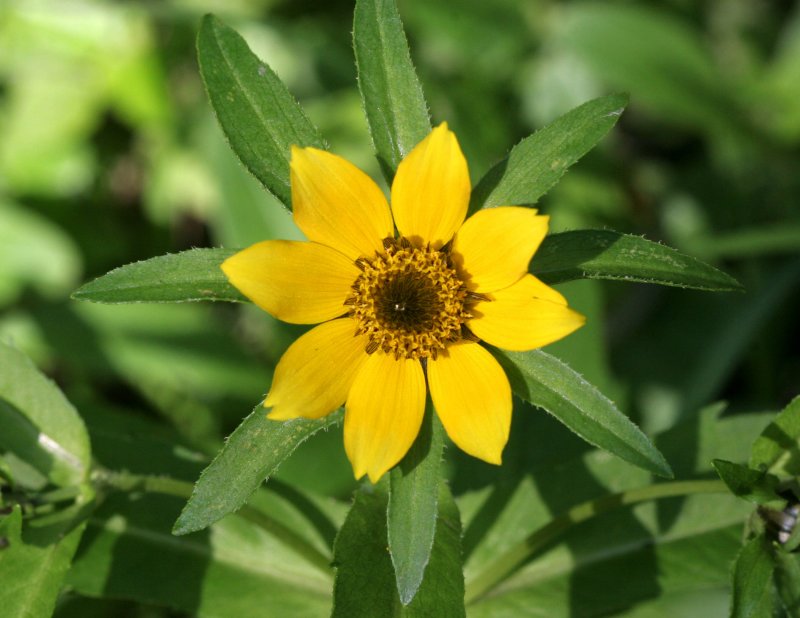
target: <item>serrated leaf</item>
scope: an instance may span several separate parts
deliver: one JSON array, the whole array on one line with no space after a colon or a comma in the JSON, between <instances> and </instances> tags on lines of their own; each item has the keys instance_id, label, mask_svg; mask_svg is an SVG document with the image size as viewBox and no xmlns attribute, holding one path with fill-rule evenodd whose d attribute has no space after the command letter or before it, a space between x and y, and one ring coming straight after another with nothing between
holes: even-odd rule
<instances>
[{"instance_id":1,"label":"serrated leaf","mask_svg":"<svg viewBox=\"0 0 800 618\"><path fill-rule=\"evenodd\" d=\"M774 589L772 584L773 564L769 542L764 536L757 536L743 546L735 562L732 577L732 591L731 618L769 618L773 616L774 602Z\"/></svg>"},{"instance_id":2,"label":"serrated leaf","mask_svg":"<svg viewBox=\"0 0 800 618\"><path fill-rule=\"evenodd\" d=\"M226 515L239 509L256 489L275 472L283 461L290 456L299 445L315 433L339 422L343 416L341 410L320 419L298 419L282 422L267 420L263 406L257 406L253 412L244 420L228 439L222 450L200 476L189 500L175 523L173 530L174 534L185 534L206 528Z\"/></svg>"},{"instance_id":3,"label":"serrated leaf","mask_svg":"<svg viewBox=\"0 0 800 618\"><path fill-rule=\"evenodd\" d=\"M64 579L85 527L85 522L70 528L46 543L30 542L23 533L21 508L17 505L8 516L0 515L0 537L3 541L0 550L0 604L4 618L49 618L52 614Z\"/></svg>"},{"instance_id":4,"label":"serrated leaf","mask_svg":"<svg viewBox=\"0 0 800 618\"><path fill-rule=\"evenodd\" d=\"M665 285L707 291L740 291L744 288L733 278L721 271L695 258L682 254L676 250L640 237L607 230L577 230L547 236L531 262L529 271L550 285L581 278L617 280Z\"/></svg>"},{"instance_id":5,"label":"serrated leaf","mask_svg":"<svg viewBox=\"0 0 800 618\"><path fill-rule=\"evenodd\" d=\"M777 493L780 480L765 471L758 471L739 464L716 458L712 463L719 476L734 495L750 502L774 508L781 509L785 506L785 501Z\"/></svg>"},{"instance_id":6,"label":"serrated leaf","mask_svg":"<svg viewBox=\"0 0 800 618\"><path fill-rule=\"evenodd\" d=\"M169 254L122 266L84 285L72 294L73 299L109 304L132 303L156 303L202 301L215 301L246 302L246 298L230 284L220 268L223 261L234 254L235 250L216 248L210 249L193 249L176 254Z\"/></svg>"},{"instance_id":7,"label":"serrated leaf","mask_svg":"<svg viewBox=\"0 0 800 618\"><path fill-rule=\"evenodd\" d=\"M78 485L86 478L90 464L90 445L84 423L74 408L55 384L42 375L26 356L12 347L0 342L0 446L0 450L9 451L29 464L55 484L63 486Z\"/></svg>"},{"instance_id":8,"label":"serrated leaf","mask_svg":"<svg viewBox=\"0 0 800 618\"><path fill-rule=\"evenodd\" d=\"M670 478L674 475L664 457L641 430L608 399L567 365L543 351L511 352L492 349L494 355L507 373L514 393L520 398L546 410L567 427L589 443L608 451L633 464L660 476Z\"/></svg>"},{"instance_id":9,"label":"serrated leaf","mask_svg":"<svg viewBox=\"0 0 800 618\"><path fill-rule=\"evenodd\" d=\"M473 191L470 204L470 214L483 207L534 204L561 178L568 168L582 157L601 140L616 123L628 102L628 96L616 94L592 100L570 111L523 140L512 149L507 158L495 165L479 182Z\"/></svg>"},{"instance_id":10,"label":"serrated leaf","mask_svg":"<svg viewBox=\"0 0 800 618\"><path fill-rule=\"evenodd\" d=\"M750 459L750 467L756 469L764 469L776 472L781 472L797 476L800 472L800 397L796 397L788 404L764 430L754 443L752 449Z\"/></svg>"},{"instance_id":11,"label":"serrated leaf","mask_svg":"<svg viewBox=\"0 0 800 618\"><path fill-rule=\"evenodd\" d=\"M291 192L289 176L290 146L295 145L325 148L324 141L287 89L270 67L255 55L241 36L212 15L205 15L198 35L197 46L200 71L210 100L222 128L232 148L250 172L270 191L291 209Z\"/></svg>"},{"instance_id":12,"label":"serrated leaf","mask_svg":"<svg viewBox=\"0 0 800 618\"><path fill-rule=\"evenodd\" d=\"M458 510L446 486L441 484L439 490L439 510L433 548L425 577L416 596L409 605L404 606L399 599L390 556L386 546L387 530L386 525L387 493L384 485L364 486L357 492L355 502L339 532L334 547L334 563L336 567L333 618L370 618L377 616L396 618L420 618L430 616L444 616L456 618L464 616L464 585L461 567L461 528Z\"/></svg>"},{"instance_id":13,"label":"serrated leaf","mask_svg":"<svg viewBox=\"0 0 800 618\"><path fill-rule=\"evenodd\" d=\"M403 605L408 605L417 593L430 558L434 540L438 508L438 490L441 477L441 463L444 440L444 432L440 422L429 405L420 433L406 456L390 473L390 489L387 514L388 538L389 549L394 569L398 594Z\"/></svg>"},{"instance_id":14,"label":"serrated leaf","mask_svg":"<svg viewBox=\"0 0 800 618\"><path fill-rule=\"evenodd\" d=\"M411 60L407 42L394 0L358 0L355 7L353 33L353 45L357 67L359 88L375 150L385 176L390 180L403 157L430 132L431 127L424 95Z\"/></svg>"}]
</instances>

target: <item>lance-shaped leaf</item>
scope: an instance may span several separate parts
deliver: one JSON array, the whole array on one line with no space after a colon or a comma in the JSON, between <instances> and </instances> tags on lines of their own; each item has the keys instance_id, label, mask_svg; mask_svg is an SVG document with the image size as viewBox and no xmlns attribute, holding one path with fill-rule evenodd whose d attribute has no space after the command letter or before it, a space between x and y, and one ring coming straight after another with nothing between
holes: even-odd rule
<instances>
[{"instance_id":1,"label":"lance-shaped leaf","mask_svg":"<svg viewBox=\"0 0 800 618\"><path fill-rule=\"evenodd\" d=\"M0 515L0 605L4 618L46 618L52 615L62 584L85 527L85 522L63 530L63 534L53 535L46 543L44 539L28 539L22 532L22 516L20 507L16 506L7 517Z\"/></svg>"},{"instance_id":2,"label":"lance-shaped leaf","mask_svg":"<svg viewBox=\"0 0 800 618\"><path fill-rule=\"evenodd\" d=\"M291 145L325 147L323 139L275 73L253 53L240 35L212 15L205 15L199 32L197 45L200 70L210 100L221 126L233 149L247 168L261 183L287 206L292 207L289 174L290 149Z\"/></svg>"},{"instance_id":3,"label":"lance-shaped leaf","mask_svg":"<svg viewBox=\"0 0 800 618\"><path fill-rule=\"evenodd\" d=\"M493 349L492 352L506 371L515 394L522 399L546 410L579 436L591 444L606 450L635 465L663 477L673 477L672 472L664 457L640 429L607 398L572 369L556 358L540 350L521 352L510 352Z\"/></svg>"},{"instance_id":4,"label":"lance-shaped leaf","mask_svg":"<svg viewBox=\"0 0 800 618\"><path fill-rule=\"evenodd\" d=\"M775 584L778 594L787 616L797 615L800 614L800 557L795 553L788 553L777 548L772 555L775 563Z\"/></svg>"},{"instance_id":5,"label":"lance-shaped leaf","mask_svg":"<svg viewBox=\"0 0 800 618\"><path fill-rule=\"evenodd\" d=\"M390 180L403 157L429 133L430 127L427 105L411 59L401 20L394 0L357 0L354 14L353 41L360 92L375 150L385 175Z\"/></svg>"},{"instance_id":6,"label":"lance-shaped leaf","mask_svg":"<svg viewBox=\"0 0 800 618\"><path fill-rule=\"evenodd\" d=\"M772 578L774 567L769 542L764 536L757 536L742 547L734 565L732 577L732 585L731 618L758 618L773 615L774 601Z\"/></svg>"},{"instance_id":7,"label":"lance-shaped leaf","mask_svg":"<svg viewBox=\"0 0 800 618\"><path fill-rule=\"evenodd\" d=\"M387 515L389 548L395 574L397 588L402 604L407 605L412 601L420 586L431 555L437 519L438 491L441 475L441 462L444 439L444 432L440 422L429 405L418 437L405 457L390 473L390 490Z\"/></svg>"},{"instance_id":8,"label":"lance-shaped leaf","mask_svg":"<svg viewBox=\"0 0 800 618\"><path fill-rule=\"evenodd\" d=\"M482 207L533 204L553 186L557 183L569 167L575 163L600 141L616 123L628 102L627 95L616 94L592 100L570 111L523 140L512 149L507 158L501 161L488 171L473 191L470 206L470 214Z\"/></svg>"},{"instance_id":9,"label":"lance-shaped leaf","mask_svg":"<svg viewBox=\"0 0 800 618\"><path fill-rule=\"evenodd\" d=\"M334 547L334 563L336 567L333 618L370 618L377 616L392 618L420 618L428 616L444 616L456 618L465 616L464 603L464 583L461 562L461 529L459 512L447 487L441 483L439 490L439 510L432 552L422 585L411 603L405 607L399 600L391 559L386 546L387 533L386 514L388 499L384 485L364 486L357 492L355 502L339 532Z\"/></svg>"},{"instance_id":10,"label":"lance-shaped leaf","mask_svg":"<svg viewBox=\"0 0 800 618\"><path fill-rule=\"evenodd\" d=\"M247 302L246 298L230 284L220 268L223 261L237 251L219 248L190 250L175 254L169 254L122 266L84 285L72 294L72 299L112 304L146 302L153 303L199 301L205 300L218 301Z\"/></svg>"},{"instance_id":11,"label":"lance-shaped leaf","mask_svg":"<svg viewBox=\"0 0 800 618\"><path fill-rule=\"evenodd\" d=\"M765 469L775 472L782 472L796 477L800 472L800 397L796 397L776 417L764 430L754 443L751 453L750 462L750 467L756 469Z\"/></svg>"},{"instance_id":12,"label":"lance-shaped leaf","mask_svg":"<svg viewBox=\"0 0 800 618\"><path fill-rule=\"evenodd\" d=\"M658 284L707 291L742 291L742 286L736 280L723 272L695 258L682 254L674 249L640 237L607 230L578 230L549 235L544 241L531 262L530 271L549 285L581 278L617 280Z\"/></svg>"},{"instance_id":13,"label":"lance-shaped leaf","mask_svg":"<svg viewBox=\"0 0 800 618\"><path fill-rule=\"evenodd\" d=\"M54 484L65 486L80 484L87 476L90 463L90 444L84 423L74 408L55 384L42 375L25 355L13 348L0 342L0 429L0 451L9 451L30 465Z\"/></svg>"},{"instance_id":14,"label":"lance-shaped leaf","mask_svg":"<svg viewBox=\"0 0 800 618\"><path fill-rule=\"evenodd\" d=\"M266 419L263 407L258 406L240 425L228 439L222 450L201 475L173 530L174 534L185 534L206 528L226 515L239 509L256 489L277 470L281 463L290 456L299 445L315 433L339 422L343 416L341 412L332 413L321 419L297 419L281 422Z\"/></svg>"},{"instance_id":15,"label":"lance-shaped leaf","mask_svg":"<svg viewBox=\"0 0 800 618\"><path fill-rule=\"evenodd\" d=\"M785 506L785 500L777 494L780 479L764 471L758 471L739 464L716 458L712 463L719 476L734 495L755 504L781 509Z\"/></svg>"}]
</instances>

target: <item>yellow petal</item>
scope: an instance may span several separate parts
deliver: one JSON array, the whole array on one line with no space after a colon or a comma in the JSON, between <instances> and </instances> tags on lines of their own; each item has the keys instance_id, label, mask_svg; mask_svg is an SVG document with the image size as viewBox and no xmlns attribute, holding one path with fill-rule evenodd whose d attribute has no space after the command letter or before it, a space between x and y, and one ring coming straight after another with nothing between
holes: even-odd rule
<instances>
[{"instance_id":1,"label":"yellow petal","mask_svg":"<svg viewBox=\"0 0 800 618\"><path fill-rule=\"evenodd\" d=\"M318 325L297 339L282 356L275 370L271 388L263 406L273 408L268 415L273 420L285 420L298 417L319 418L335 410L343 404L357 372L367 357L363 338L354 336L355 326L351 318L343 318Z\"/></svg>"},{"instance_id":2,"label":"yellow petal","mask_svg":"<svg viewBox=\"0 0 800 618\"><path fill-rule=\"evenodd\" d=\"M391 215L385 196L375 182L355 166L337 155L313 148L292 147L290 169L292 197L294 220L309 240L315 241L335 248L353 260L362 255L371 256L377 251L383 251L382 239L394 235L394 230Z\"/></svg>"},{"instance_id":3,"label":"yellow petal","mask_svg":"<svg viewBox=\"0 0 800 618\"><path fill-rule=\"evenodd\" d=\"M372 482L376 483L382 475L402 459L414 441L419 431L424 412L426 389L424 375L419 361L411 359L395 360L394 356L376 352L368 357L358 373L347 398L344 427L344 437L345 449L357 479L367 474Z\"/></svg>"},{"instance_id":4,"label":"yellow petal","mask_svg":"<svg viewBox=\"0 0 800 618\"><path fill-rule=\"evenodd\" d=\"M457 232L452 247L452 258L471 290L482 292L490 292L507 287L518 281L528 271L528 264L547 233L549 217L537 214L536 209L508 206L481 210L471 216Z\"/></svg>"},{"instance_id":5,"label":"yellow petal","mask_svg":"<svg viewBox=\"0 0 800 618\"><path fill-rule=\"evenodd\" d=\"M445 122L437 127L410 152L399 165L391 189L391 199L395 222L400 234L419 244L431 243L435 248L439 248L450 240L461 225L466 215L470 193L470 182L467 164L455 135L449 130Z\"/></svg>"},{"instance_id":6,"label":"yellow petal","mask_svg":"<svg viewBox=\"0 0 800 618\"><path fill-rule=\"evenodd\" d=\"M477 302L469 311L476 317L467 323L470 330L481 339L500 348L517 351L534 349L551 343L568 335L585 323L585 317L566 306L562 296L530 275L527 275L517 283L508 288L487 295L493 300Z\"/></svg>"},{"instance_id":7,"label":"yellow petal","mask_svg":"<svg viewBox=\"0 0 800 618\"><path fill-rule=\"evenodd\" d=\"M317 243L276 240L271 240L258 243L228 258L221 267L230 282L257 305L277 318L287 322L305 324L322 322L342 315L346 312L344 302L350 293L350 287L357 278L360 272L353 261L331 248Z\"/></svg>"},{"instance_id":8,"label":"yellow petal","mask_svg":"<svg viewBox=\"0 0 800 618\"><path fill-rule=\"evenodd\" d=\"M486 349L474 342L464 342L449 346L436 360L428 360L428 379L434 406L449 436L457 446L467 453L490 463L500 465L502 451L508 439L512 408L511 390L507 377L499 364Z\"/></svg>"}]
</instances>

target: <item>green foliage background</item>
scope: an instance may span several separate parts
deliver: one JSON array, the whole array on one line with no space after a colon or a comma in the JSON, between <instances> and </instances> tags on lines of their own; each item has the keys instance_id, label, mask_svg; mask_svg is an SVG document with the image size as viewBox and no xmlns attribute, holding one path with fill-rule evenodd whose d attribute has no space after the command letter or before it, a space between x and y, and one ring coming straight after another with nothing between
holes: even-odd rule
<instances>
[{"instance_id":1,"label":"green foliage background","mask_svg":"<svg viewBox=\"0 0 800 618\"><path fill-rule=\"evenodd\" d=\"M590 98L624 90L631 102L614 131L541 199L540 208L552 216L552 231L607 227L661 241L722 268L744 284L746 293L714 294L638 284L582 280L559 288L589 320L581 332L547 349L584 375L655 439L679 477L708 472L712 457L742 461L767 418L754 412L777 411L799 392L800 370L800 10L795 3L756 3L746 0L617 2L404 0L398 4L434 122L446 119L461 141L474 181L532 131ZM268 387L275 362L301 329L281 324L253 307L209 304L104 306L70 301L69 294L82 283L123 264L199 246L241 247L266 238L300 238L288 214L244 169L227 146L208 104L196 64L195 39L202 14L212 11L236 29L285 82L334 150L380 179L357 90L351 41L353 3L286 0L103 2L5 0L0 15L0 340L13 343L56 381L87 423L96 460L107 467L193 480ZM469 616L513 616L533 605L550 615L725 615L728 605L727 578L747 511L719 497L716 507L691 499L595 522L519 573L505 594L473 607ZM270 540L232 519L195 541L205 559L194 561L179 552L157 573L141 567L164 548L140 546L125 530L170 529L182 506L180 498L149 497L137 503L115 495L90 521L70 576L56 616L260 615L246 601L249 589L282 585L241 567L241 556L279 556L261 569L286 569L312 592L285 595L273 612L329 611L328 584ZM649 476L593 450L533 408L517 410L504 468L497 470L447 448L448 475L461 510L468 575L551 515L588 498L649 482ZM336 428L306 442L278 472L278 494L305 489L338 526L355 484ZM293 522L292 501L265 491L263 498ZM723 420L698 410L721 399L730 402ZM159 582L173 567L180 575L178 596ZM706 568L706 579L675 566L677 559ZM652 540L672 533L666 550ZM118 511L126 512L127 524L114 527ZM700 520L715 524L698 532Z\"/></svg>"}]
</instances>

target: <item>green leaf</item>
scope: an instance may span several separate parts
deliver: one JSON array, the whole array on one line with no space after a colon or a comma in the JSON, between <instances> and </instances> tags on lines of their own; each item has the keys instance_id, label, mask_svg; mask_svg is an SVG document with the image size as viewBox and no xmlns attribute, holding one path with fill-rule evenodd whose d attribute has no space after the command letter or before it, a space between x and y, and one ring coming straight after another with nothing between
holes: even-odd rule
<instances>
[{"instance_id":1,"label":"green leaf","mask_svg":"<svg viewBox=\"0 0 800 618\"><path fill-rule=\"evenodd\" d=\"M775 585L782 605L788 616L798 615L800 612L800 556L795 553L788 553L780 549L776 549L773 553L773 557L775 562Z\"/></svg>"},{"instance_id":2,"label":"green leaf","mask_svg":"<svg viewBox=\"0 0 800 618\"><path fill-rule=\"evenodd\" d=\"M189 536L174 537L169 530L181 505L181 500L170 496L150 494L134 498L124 494L112 494L98 509L91 519L85 537L66 581L78 594L94 597L125 599L172 608L193 616L223 617L290 616L326 617L330 614L331 579L285 546L275 537L241 517L230 517L201 532Z\"/></svg>"},{"instance_id":3,"label":"green leaf","mask_svg":"<svg viewBox=\"0 0 800 618\"><path fill-rule=\"evenodd\" d=\"M0 516L0 581L0 604L5 618L49 618L52 614L64 579L85 527L85 523L63 530L64 534L45 543L28 538L27 530L23 534L21 509L17 505L8 516Z\"/></svg>"},{"instance_id":4,"label":"green leaf","mask_svg":"<svg viewBox=\"0 0 800 618\"><path fill-rule=\"evenodd\" d=\"M786 501L777 494L779 479L765 471L758 471L739 464L716 458L712 463L719 476L735 496L756 504L767 506L780 510L784 508Z\"/></svg>"},{"instance_id":5,"label":"green leaf","mask_svg":"<svg viewBox=\"0 0 800 618\"><path fill-rule=\"evenodd\" d=\"M175 523L173 530L174 534L185 534L205 528L227 514L238 510L255 490L276 471L282 462L289 457L299 445L315 433L341 421L342 412L335 412L321 419L299 419L282 422L267 420L262 406L257 406L253 412L244 420L228 439L221 451L201 475L194 488L192 495Z\"/></svg>"},{"instance_id":6,"label":"green leaf","mask_svg":"<svg viewBox=\"0 0 800 618\"><path fill-rule=\"evenodd\" d=\"M763 536L757 536L743 546L735 562L732 577L732 593L731 618L769 618L773 616L774 602L774 589L772 584L773 564L769 541Z\"/></svg>"},{"instance_id":7,"label":"green leaf","mask_svg":"<svg viewBox=\"0 0 800 618\"><path fill-rule=\"evenodd\" d=\"M355 502L338 534L334 548L334 563L336 567L333 618L371 618L375 616L398 618L420 618L430 616L444 616L456 618L464 616L464 585L461 567L461 528L458 510L446 486L442 483L439 490L439 512L430 561L418 593L409 605L405 606L399 600L391 559L386 546L387 531L386 524L387 495L384 485L372 486L365 485L357 492Z\"/></svg>"},{"instance_id":8,"label":"green leaf","mask_svg":"<svg viewBox=\"0 0 800 618\"><path fill-rule=\"evenodd\" d=\"M85 426L79 415L55 384L42 375L25 355L13 348L0 342L0 428L0 450L10 451L29 464L55 484L63 486L76 485L86 478L90 464L90 446Z\"/></svg>"},{"instance_id":9,"label":"green leaf","mask_svg":"<svg viewBox=\"0 0 800 618\"><path fill-rule=\"evenodd\" d=\"M735 279L711 266L666 246L639 237L608 230L578 230L549 235L544 241L531 262L529 271L550 285L581 278L618 280L658 284L707 291L740 291L744 289Z\"/></svg>"},{"instance_id":10,"label":"green leaf","mask_svg":"<svg viewBox=\"0 0 800 618\"><path fill-rule=\"evenodd\" d=\"M419 435L405 457L390 473L390 489L387 516L389 549L396 578L397 589L403 605L408 605L414 598L421 584L432 550L437 519L438 489L441 477L441 463L444 440L444 430L429 404Z\"/></svg>"},{"instance_id":11,"label":"green leaf","mask_svg":"<svg viewBox=\"0 0 800 618\"><path fill-rule=\"evenodd\" d=\"M470 214L483 207L533 204L553 186L557 183L569 167L575 163L600 141L616 123L628 102L627 95L611 95L587 102L565 114L522 141L514 147L506 158L490 169L473 190L470 206Z\"/></svg>"},{"instance_id":12,"label":"green leaf","mask_svg":"<svg viewBox=\"0 0 800 618\"><path fill-rule=\"evenodd\" d=\"M242 302L248 300L230 284L220 268L221 263L237 251L228 249L214 248L210 249L194 249L175 254L169 254L122 266L84 285L72 294L72 299L112 304L146 302L155 303L198 301L204 300Z\"/></svg>"},{"instance_id":13,"label":"green leaf","mask_svg":"<svg viewBox=\"0 0 800 618\"><path fill-rule=\"evenodd\" d=\"M390 180L403 157L431 131L427 105L411 59L401 20L394 0L358 0L355 7L353 33L353 44L357 67L359 88L375 150L385 176Z\"/></svg>"},{"instance_id":14,"label":"green leaf","mask_svg":"<svg viewBox=\"0 0 800 618\"><path fill-rule=\"evenodd\" d=\"M800 395L789 403L764 430L754 443L752 449L749 464L751 468L768 470L777 473L781 472L795 476L800 475Z\"/></svg>"},{"instance_id":15,"label":"green leaf","mask_svg":"<svg viewBox=\"0 0 800 618\"><path fill-rule=\"evenodd\" d=\"M325 147L323 139L281 81L268 65L255 56L241 36L212 15L205 15L198 36L197 45L200 70L210 100L221 126L233 149L247 168L261 183L287 206L291 208L291 193L289 175L290 149L291 145Z\"/></svg>"},{"instance_id":16,"label":"green leaf","mask_svg":"<svg viewBox=\"0 0 800 618\"><path fill-rule=\"evenodd\" d=\"M596 616L679 617L696 615L699 606L703 616L727 616L730 593L730 566L741 546L742 526L752 511L752 506L726 493L669 498L650 504L619 508L564 531L551 545L535 555L489 594L469 602L469 618L515 618L527 608L535 608L540 616ZM529 454L529 460L514 481L481 486L458 497L464 525L465 571L468 598L476 580L492 567L499 556L525 541L529 534L579 504L621 491L636 490L652 482L651 474L597 449L565 457L565 445L556 435L565 433L551 417L525 410L514 421L537 431L528 433L533 437L516 441L514 432L509 446ZM719 455L734 461L746 458L752 439L769 421L768 414L741 414L719 418L716 410L709 409L656 436L657 443L682 478L710 473L710 459ZM504 467L498 472L506 472L513 454L504 452Z\"/></svg>"},{"instance_id":17,"label":"green leaf","mask_svg":"<svg viewBox=\"0 0 800 618\"><path fill-rule=\"evenodd\" d=\"M608 399L578 374L559 360L540 350L524 352L511 352L492 349L493 353L508 375L514 393L520 398L548 411L567 427L589 443L604 449L637 466L663 477L673 477L672 471L663 456L643 433Z\"/></svg>"}]
</instances>

